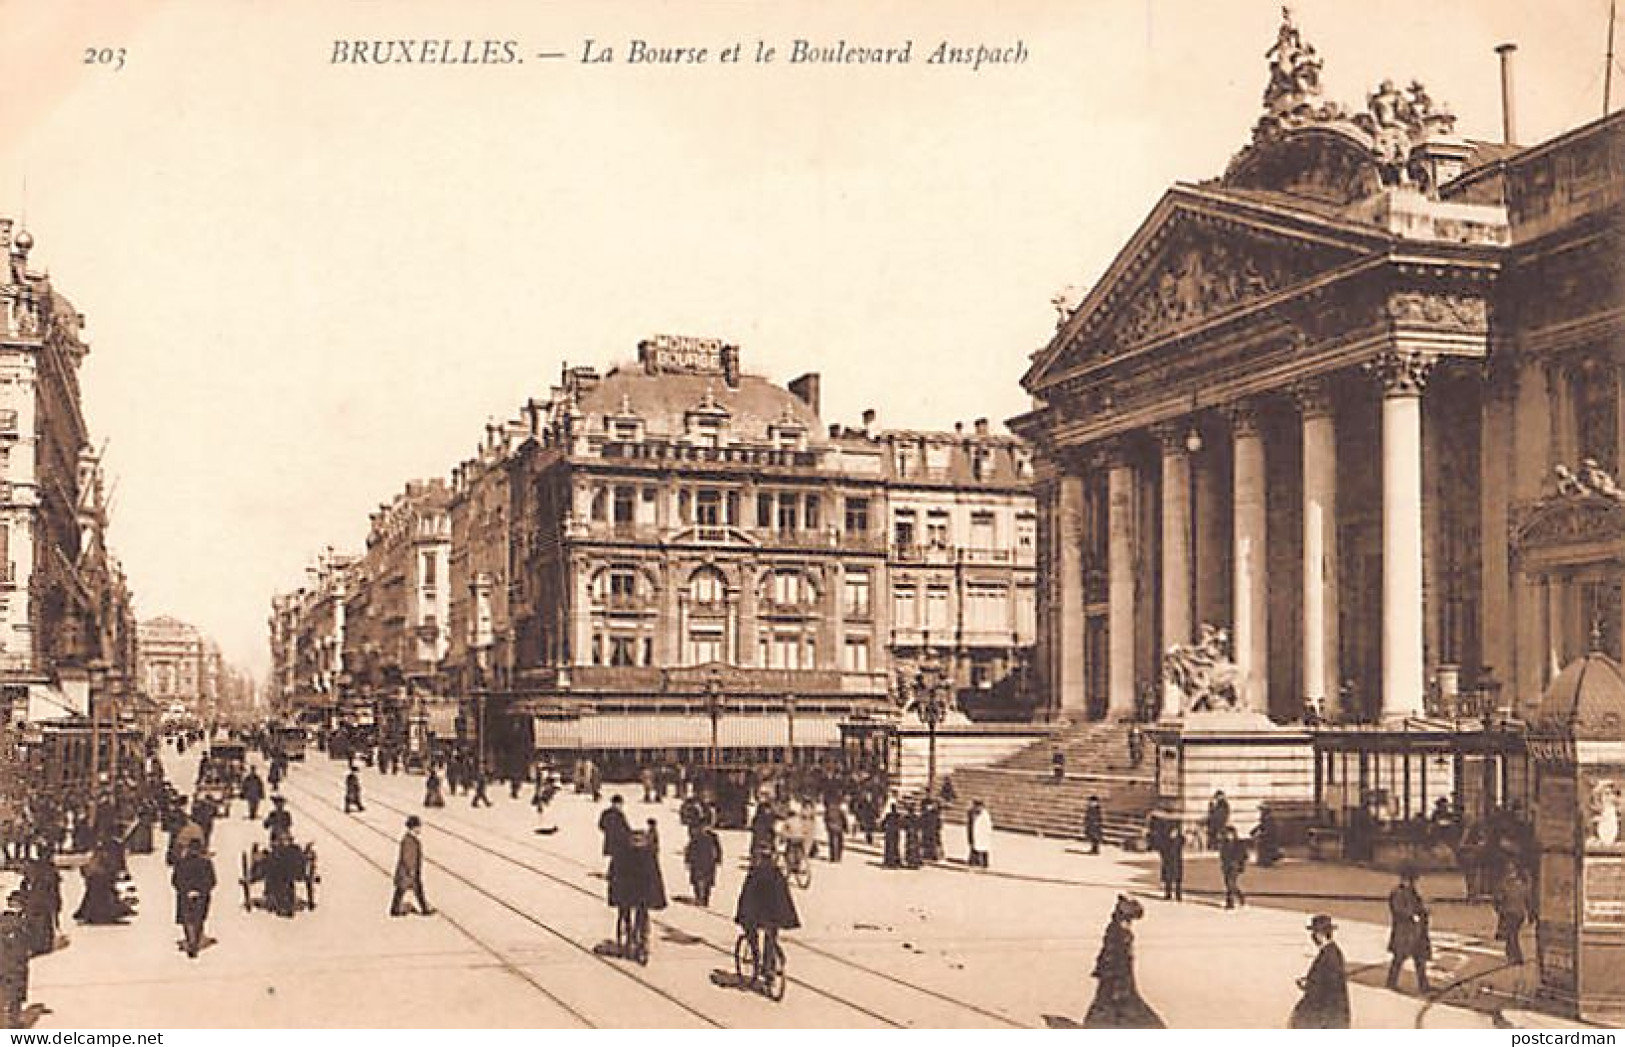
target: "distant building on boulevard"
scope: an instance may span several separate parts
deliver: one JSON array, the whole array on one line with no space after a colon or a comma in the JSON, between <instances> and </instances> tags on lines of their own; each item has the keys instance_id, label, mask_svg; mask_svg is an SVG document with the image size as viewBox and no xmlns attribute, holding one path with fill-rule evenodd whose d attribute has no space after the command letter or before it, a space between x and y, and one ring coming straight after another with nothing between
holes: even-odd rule
<instances>
[{"instance_id":1,"label":"distant building on boulevard","mask_svg":"<svg viewBox=\"0 0 1625 1047\"><path fill-rule=\"evenodd\" d=\"M141 692L153 702L163 716L192 718L204 724L247 717L253 705L253 685L246 675L226 662L217 643L192 625L167 615L141 621L137 630L137 678Z\"/></svg>"},{"instance_id":2,"label":"distant building on boulevard","mask_svg":"<svg viewBox=\"0 0 1625 1047\"><path fill-rule=\"evenodd\" d=\"M713 741L730 757L837 747L840 722L892 713L900 697L897 678L930 661L963 709L981 716L1024 717L1030 713L1029 656L1036 622L1035 565L1037 534L1030 453L1021 440L991 433L985 421L950 432L881 431L870 411L862 428L822 424L817 374L780 386L742 369L739 349L712 339L658 336L641 343L636 361L616 368L566 367L546 400L528 402L522 419L488 426L476 454L453 470L450 484L414 483L374 518L366 554L331 574L343 588L341 693L307 687L297 673L277 673L281 701L340 713L355 702L373 706L382 729L486 740L488 751L515 756L544 751L707 753ZM273 601L272 644L279 667L310 633L331 627L308 588Z\"/></svg>"}]
</instances>

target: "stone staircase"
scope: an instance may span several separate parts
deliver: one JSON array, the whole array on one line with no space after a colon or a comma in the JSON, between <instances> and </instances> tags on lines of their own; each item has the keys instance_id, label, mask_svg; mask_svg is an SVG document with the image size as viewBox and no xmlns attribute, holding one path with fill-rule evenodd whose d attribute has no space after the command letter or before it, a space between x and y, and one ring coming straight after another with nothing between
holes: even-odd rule
<instances>
[{"instance_id":1,"label":"stone staircase","mask_svg":"<svg viewBox=\"0 0 1625 1047\"><path fill-rule=\"evenodd\" d=\"M944 812L948 821L963 823L971 801L980 798L991 809L996 827L1049 837L1082 838L1084 812L1089 795L1098 796L1104 809L1103 827L1106 843L1116 845L1142 838L1146 815L1155 805L1151 747L1148 741L1146 757L1140 768L1132 767L1128 756L1128 724L1095 722L1062 729L1050 739L1034 743L988 768L957 768L951 776L956 801ZM1058 748L1066 755L1066 778L1058 784L1052 781L1052 755Z\"/></svg>"}]
</instances>

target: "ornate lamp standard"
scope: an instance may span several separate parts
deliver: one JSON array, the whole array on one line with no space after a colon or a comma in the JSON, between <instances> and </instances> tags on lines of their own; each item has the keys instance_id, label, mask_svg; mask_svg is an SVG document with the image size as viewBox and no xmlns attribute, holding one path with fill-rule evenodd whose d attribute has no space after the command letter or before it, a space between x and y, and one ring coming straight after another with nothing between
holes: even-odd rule
<instances>
[{"instance_id":1,"label":"ornate lamp standard","mask_svg":"<svg viewBox=\"0 0 1625 1047\"><path fill-rule=\"evenodd\" d=\"M719 720L721 711L722 691L719 671L713 667L705 683L705 704L710 723L710 746L708 756L708 766L714 770L718 761Z\"/></svg>"},{"instance_id":2,"label":"ornate lamp standard","mask_svg":"<svg viewBox=\"0 0 1625 1047\"><path fill-rule=\"evenodd\" d=\"M944 668L931 652L928 630L923 637L921 658L916 668L911 688L915 713L928 729L928 758L927 795L934 795L936 778L936 730L953 704Z\"/></svg>"},{"instance_id":3,"label":"ornate lamp standard","mask_svg":"<svg viewBox=\"0 0 1625 1047\"><path fill-rule=\"evenodd\" d=\"M784 699L784 704L787 721L786 765L793 766L796 760L794 731L796 706L796 697L791 694L787 694Z\"/></svg>"}]
</instances>

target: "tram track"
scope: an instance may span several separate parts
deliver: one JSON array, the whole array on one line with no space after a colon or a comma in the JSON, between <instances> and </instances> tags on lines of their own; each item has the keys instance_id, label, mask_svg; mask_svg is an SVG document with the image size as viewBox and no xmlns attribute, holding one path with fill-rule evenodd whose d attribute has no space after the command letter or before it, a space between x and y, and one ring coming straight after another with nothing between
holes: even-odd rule
<instances>
[{"instance_id":1,"label":"tram track","mask_svg":"<svg viewBox=\"0 0 1625 1047\"><path fill-rule=\"evenodd\" d=\"M595 951L564 932L493 892L444 862L425 856L425 862L483 897L606 968L657 996L711 1028L726 1029L726 1024L630 969ZM436 912L465 936L509 970L572 1015L587 1028L600 1028L598 1024L543 985L482 938L442 910ZM335 830L333 825L311 813L311 808L324 806L321 796L309 787L296 786L291 790L302 794L313 803L305 806L304 814L385 876L392 879L394 872L373 859ZM397 841L390 833L364 819L352 819L344 823L358 825L391 844ZM373 803L403 813L413 813L374 798ZM283 783L284 792L289 791L291 780Z\"/></svg>"},{"instance_id":2,"label":"tram track","mask_svg":"<svg viewBox=\"0 0 1625 1047\"><path fill-rule=\"evenodd\" d=\"M810 953L850 971L885 982L910 992L976 1015L1009 1029L1029 1027L1003 1014L963 1000L802 940L796 940L790 949ZM586 897L600 901L601 893L571 879L476 840L444 825L449 821L470 829L477 828L439 808L434 829L468 846ZM893 1028L908 1028L908 1024L809 981L804 976L789 975L790 983ZM478 827L479 831L584 871L590 875L596 872L591 867L527 840L504 837L485 827ZM651 915L651 923L665 931L695 937L710 950L732 959L731 941L724 945ZM368 800L403 816L419 812L379 797L375 792ZM724 914L696 907L693 912L727 924L731 933L734 922Z\"/></svg>"},{"instance_id":3,"label":"tram track","mask_svg":"<svg viewBox=\"0 0 1625 1047\"><path fill-rule=\"evenodd\" d=\"M600 1027L586 1015L553 992L496 948L457 919L445 913L438 913L445 921L479 949L493 958L502 968L521 980L580 1023L583 1028L596 1029ZM378 861L337 831L334 826L305 809L301 813L387 880L393 882L393 870Z\"/></svg>"}]
</instances>

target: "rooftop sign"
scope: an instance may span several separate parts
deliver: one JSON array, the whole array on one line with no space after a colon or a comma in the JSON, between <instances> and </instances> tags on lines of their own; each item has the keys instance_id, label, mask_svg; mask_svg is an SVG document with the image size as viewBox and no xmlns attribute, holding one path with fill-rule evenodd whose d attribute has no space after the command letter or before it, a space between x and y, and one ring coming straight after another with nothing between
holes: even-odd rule
<instances>
[{"instance_id":1,"label":"rooftop sign","mask_svg":"<svg viewBox=\"0 0 1625 1047\"><path fill-rule=\"evenodd\" d=\"M727 348L720 339L680 335L657 334L639 344L639 359L648 373L722 374L724 370L724 355Z\"/></svg>"}]
</instances>

